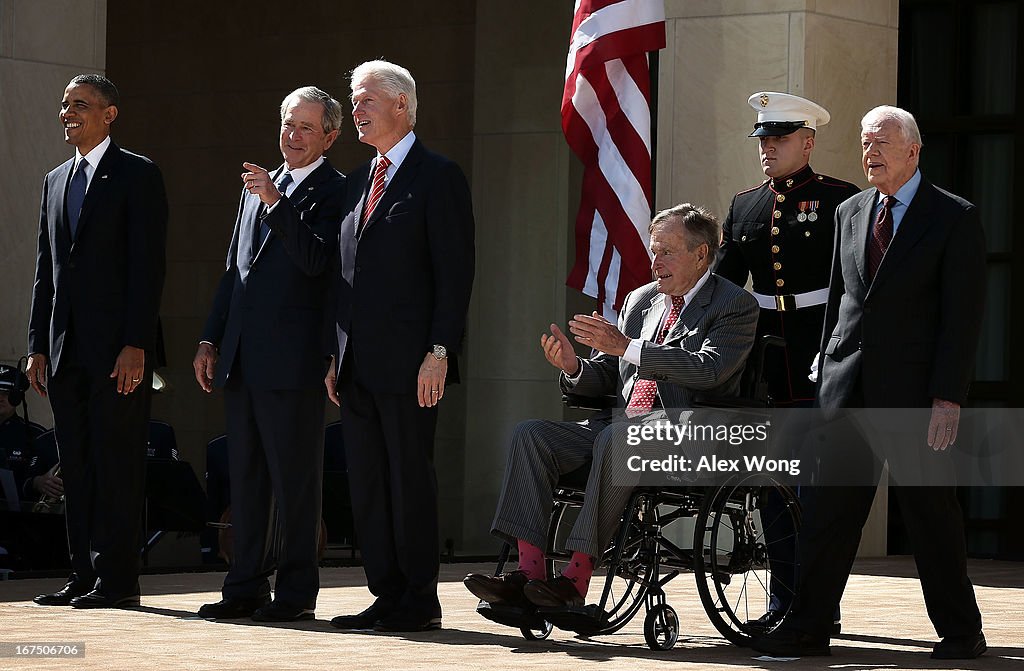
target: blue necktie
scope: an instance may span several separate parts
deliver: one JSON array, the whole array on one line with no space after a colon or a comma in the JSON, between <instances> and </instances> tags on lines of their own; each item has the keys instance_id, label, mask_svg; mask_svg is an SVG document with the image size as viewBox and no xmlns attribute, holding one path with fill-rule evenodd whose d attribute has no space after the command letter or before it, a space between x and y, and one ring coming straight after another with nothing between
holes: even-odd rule
<instances>
[{"instance_id":1,"label":"blue necktie","mask_svg":"<svg viewBox=\"0 0 1024 671\"><path fill-rule=\"evenodd\" d=\"M72 240L76 238L81 211L86 193L87 181L84 166L88 163L83 157L78 164L69 186L66 199L66 210L68 218Z\"/></svg>"},{"instance_id":2,"label":"blue necktie","mask_svg":"<svg viewBox=\"0 0 1024 671\"><path fill-rule=\"evenodd\" d=\"M270 231L269 226L263 221L261 215L261 220L258 240L254 254L258 253ZM282 196L285 195L288 186L292 183L293 179L290 172L284 172L277 184L277 187ZM261 205L260 211L260 215L264 213L264 209Z\"/></svg>"}]
</instances>

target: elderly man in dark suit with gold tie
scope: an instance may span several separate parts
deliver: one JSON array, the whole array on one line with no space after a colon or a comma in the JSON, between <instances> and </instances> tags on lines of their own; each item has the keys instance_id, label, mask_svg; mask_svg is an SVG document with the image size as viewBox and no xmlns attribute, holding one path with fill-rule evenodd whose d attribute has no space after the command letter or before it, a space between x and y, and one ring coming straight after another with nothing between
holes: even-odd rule
<instances>
[{"instance_id":1,"label":"elderly man in dark suit with gold tie","mask_svg":"<svg viewBox=\"0 0 1024 671\"><path fill-rule=\"evenodd\" d=\"M972 377L984 308L986 251L983 231L975 205L928 182L918 169L922 140L914 117L905 110L884 105L868 112L862 120L863 171L873 186L841 204L836 213L836 243L821 347L818 401L828 420L841 422L850 408L930 408L930 420L921 426L919 438L909 443L874 445L893 454L921 452L921 459L938 461L957 438L961 405L965 402ZM854 486L819 487L817 506L805 517L798 544L801 572L791 614L775 632L753 643L755 650L785 656L828 655L831 614L842 596L875 492L875 482ZM933 647L933 659L971 659L986 651L978 605L966 569L966 551L962 515L953 486L893 487L912 543L928 612L941 641ZM868 446L854 444L845 456L870 465L875 458ZM839 452L821 455L825 472Z\"/></svg>"},{"instance_id":2,"label":"elderly man in dark suit with gold tie","mask_svg":"<svg viewBox=\"0 0 1024 671\"><path fill-rule=\"evenodd\" d=\"M73 574L58 592L36 596L35 602L42 605L71 605L77 608L127 607L138 605L146 446L153 370L158 349L158 313L164 280L167 203L161 172L149 159L118 147L110 138L110 128L118 114L119 94L113 83L102 75L76 75L65 90L59 114L66 142L75 147L75 156L44 177L36 270L30 319L27 376L33 389L51 400L65 492L68 536Z\"/></svg>"},{"instance_id":3,"label":"elderly man in dark suit with gold tie","mask_svg":"<svg viewBox=\"0 0 1024 671\"><path fill-rule=\"evenodd\" d=\"M328 364L328 301L332 269L336 267L336 240L345 180L323 155L338 137L343 112L337 100L314 86L294 90L281 102L279 147L285 163L272 173L253 163L244 163L244 187L223 275L193 363L196 379L205 392L222 385L225 391L234 552L233 561L224 582L221 601L202 606L198 615L211 619L251 618L258 621L312 620L319 588L317 551L322 496L324 393L320 385ZM279 528L277 552L272 552L270 527L276 505ZM274 600L270 600L269 576L276 570Z\"/></svg>"}]
</instances>

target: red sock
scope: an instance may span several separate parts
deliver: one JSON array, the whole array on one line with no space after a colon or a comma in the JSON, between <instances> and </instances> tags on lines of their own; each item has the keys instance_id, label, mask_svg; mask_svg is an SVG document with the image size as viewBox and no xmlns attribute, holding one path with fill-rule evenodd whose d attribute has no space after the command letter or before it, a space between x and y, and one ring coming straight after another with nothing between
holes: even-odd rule
<instances>
[{"instance_id":1,"label":"red sock","mask_svg":"<svg viewBox=\"0 0 1024 671\"><path fill-rule=\"evenodd\" d=\"M573 554L568 565L562 572L562 576L570 579L582 597L586 597L590 581L594 571L596 562L595 558L581 552L576 551Z\"/></svg>"},{"instance_id":2,"label":"red sock","mask_svg":"<svg viewBox=\"0 0 1024 671\"><path fill-rule=\"evenodd\" d=\"M523 571L530 580L536 579L543 580L547 579L546 565L543 551L538 547L523 540L518 540L519 566L519 570Z\"/></svg>"}]
</instances>

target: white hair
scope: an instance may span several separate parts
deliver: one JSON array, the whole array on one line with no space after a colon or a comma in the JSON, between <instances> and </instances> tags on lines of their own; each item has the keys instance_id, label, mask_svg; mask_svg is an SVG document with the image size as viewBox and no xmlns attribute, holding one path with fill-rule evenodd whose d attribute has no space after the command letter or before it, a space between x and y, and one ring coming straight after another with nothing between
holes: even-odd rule
<instances>
[{"instance_id":1,"label":"white hair","mask_svg":"<svg viewBox=\"0 0 1024 671\"><path fill-rule=\"evenodd\" d=\"M865 114L861 121L862 132L869 128L879 126L887 122L891 122L897 125L903 138L912 144L923 145L920 132L914 116L906 110L894 106L882 105L872 109Z\"/></svg>"},{"instance_id":2,"label":"white hair","mask_svg":"<svg viewBox=\"0 0 1024 671\"><path fill-rule=\"evenodd\" d=\"M371 79L378 83L390 97L396 98L401 94L405 94L407 101L407 118L410 126L414 127L416 122L417 102L415 81L408 69L396 64L383 60L375 60L362 63L351 71L350 86L354 92L357 83L364 79Z\"/></svg>"}]
</instances>

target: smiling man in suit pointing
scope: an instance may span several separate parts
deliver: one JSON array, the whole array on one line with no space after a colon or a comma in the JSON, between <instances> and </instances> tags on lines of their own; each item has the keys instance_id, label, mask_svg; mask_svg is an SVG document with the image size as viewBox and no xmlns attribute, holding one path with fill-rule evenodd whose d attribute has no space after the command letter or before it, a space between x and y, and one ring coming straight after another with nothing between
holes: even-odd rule
<instances>
[{"instance_id":1,"label":"smiling man in suit pointing","mask_svg":"<svg viewBox=\"0 0 1024 671\"><path fill-rule=\"evenodd\" d=\"M224 582L221 601L202 606L198 615L210 619L251 618L258 621L289 621L313 619L319 586L317 549L322 495L324 392L320 385L327 367L327 295L336 253L336 241L344 180L323 155L337 138L342 118L340 104L326 92L310 85L293 91L282 101L279 145L285 163L272 173L253 163L244 163L243 190L226 265L194 362L196 381L208 393L214 385L225 388L234 552L233 561ZM274 504L278 511L280 547L272 553L270 528ZM277 569L274 598L271 603L269 576Z\"/></svg>"},{"instance_id":2,"label":"smiling man in suit pointing","mask_svg":"<svg viewBox=\"0 0 1024 671\"><path fill-rule=\"evenodd\" d=\"M75 147L75 156L45 176L43 187L36 269L29 329L29 361L26 373L34 390L50 399L66 497L66 520L73 573L62 590L34 598L39 605L71 605L78 608L138 606L142 507L144 498L145 460L154 358L157 350L158 312L164 280L167 204L161 172L149 159L122 149L111 141L109 128L118 115L119 94L114 84L100 74L75 76L65 90L59 114L67 143Z\"/></svg>"}]
</instances>

